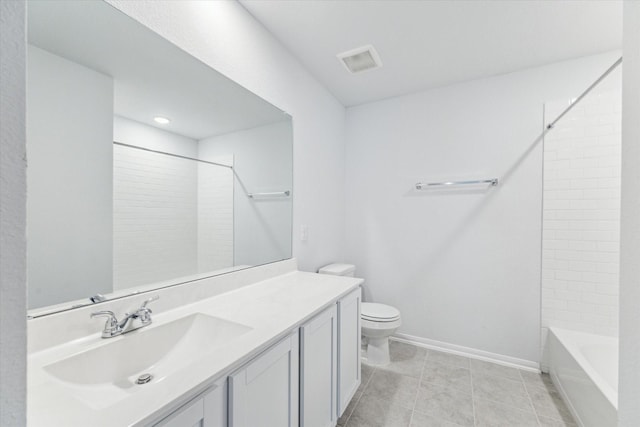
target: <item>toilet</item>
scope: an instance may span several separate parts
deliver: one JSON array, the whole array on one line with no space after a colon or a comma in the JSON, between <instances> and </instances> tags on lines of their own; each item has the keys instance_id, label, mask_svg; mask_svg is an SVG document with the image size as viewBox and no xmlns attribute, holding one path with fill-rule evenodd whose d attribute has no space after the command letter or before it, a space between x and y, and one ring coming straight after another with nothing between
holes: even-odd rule
<instances>
[{"instance_id":1,"label":"toilet","mask_svg":"<svg viewBox=\"0 0 640 427\"><path fill-rule=\"evenodd\" d=\"M377 303L363 302L361 305L361 333L366 339L367 343L366 358L368 364L375 365L385 365L390 362L389 345L389 337L401 326L401 319L399 310L391 306ZM341 276L354 277L355 273L355 266L351 264L331 264L319 269L318 273Z\"/></svg>"}]
</instances>

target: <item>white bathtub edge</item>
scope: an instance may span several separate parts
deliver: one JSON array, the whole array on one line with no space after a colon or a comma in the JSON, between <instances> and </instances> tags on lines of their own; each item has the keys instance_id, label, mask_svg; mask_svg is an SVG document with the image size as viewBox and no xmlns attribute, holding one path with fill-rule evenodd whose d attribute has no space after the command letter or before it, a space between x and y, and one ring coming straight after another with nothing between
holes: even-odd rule
<instances>
[{"instance_id":1,"label":"white bathtub edge","mask_svg":"<svg viewBox=\"0 0 640 427\"><path fill-rule=\"evenodd\" d=\"M617 411L618 407L618 400L617 391L613 389L591 365L584 357L581 352L573 348L569 348L567 342L568 342L567 335L571 334L580 336L587 335L594 335L603 339L610 339L611 337L602 336L593 334L588 334L583 332L567 330L560 328L550 327L549 330L555 337L558 342L563 346L566 351L570 353L578 364L587 374L595 384L597 388L602 394Z\"/></svg>"},{"instance_id":2,"label":"white bathtub edge","mask_svg":"<svg viewBox=\"0 0 640 427\"><path fill-rule=\"evenodd\" d=\"M546 345L549 351L549 363L551 379L558 390L567 407L581 427L594 427L615 426L617 422L617 397L612 389L581 353L582 346L586 344L600 343L616 339L582 332L554 328L550 328ZM601 385L608 385L604 390Z\"/></svg>"},{"instance_id":3,"label":"white bathtub edge","mask_svg":"<svg viewBox=\"0 0 640 427\"><path fill-rule=\"evenodd\" d=\"M578 412L575 408L571 400L563 387L561 382L554 372L549 372L550 377L554 385L560 394L561 396L579 427L586 427L580 416Z\"/></svg>"}]
</instances>

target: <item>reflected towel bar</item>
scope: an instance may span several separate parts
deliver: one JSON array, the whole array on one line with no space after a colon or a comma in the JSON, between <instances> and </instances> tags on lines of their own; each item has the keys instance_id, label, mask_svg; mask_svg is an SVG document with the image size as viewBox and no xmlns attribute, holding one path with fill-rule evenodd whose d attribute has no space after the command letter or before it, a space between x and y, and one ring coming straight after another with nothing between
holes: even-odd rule
<instances>
[{"instance_id":1,"label":"reflected towel bar","mask_svg":"<svg viewBox=\"0 0 640 427\"><path fill-rule=\"evenodd\" d=\"M251 193L247 194L249 198L262 197L286 197L290 195L290 190L285 190L287 191L275 192Z\"/></svg>"},{"instance_id":2,"label":"reflected towel bar","mask_svg":"<svg viewBox=\"0 0 640 427\"><path fill-rule=\"evenodd\" d=\"M426 188L438 187L447 186L470 185L477 184L489 184L492 186L498 186L498 178L494 178L492 179L480 180L458 181L443 182L425 183L416 183L415 187L418 190L422 190Z\"/></svg>"}]
</instances>

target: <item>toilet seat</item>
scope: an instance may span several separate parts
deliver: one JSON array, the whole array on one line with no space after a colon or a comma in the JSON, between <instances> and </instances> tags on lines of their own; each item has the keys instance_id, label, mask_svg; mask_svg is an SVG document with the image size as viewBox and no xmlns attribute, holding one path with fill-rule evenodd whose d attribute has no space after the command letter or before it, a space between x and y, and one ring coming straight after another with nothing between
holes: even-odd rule
<instances>
[{"instance_id":1,"label":"toilet seat","mask_svg":"<svg viewBox=\"0 0 640 427\"><path fill-rule=\"evenodd\" d=\"M361 303L361 319L366 320L373 322L394 322L400 319L400 312L394 307L382 304L376 303Z\"/></svg>"}]
</instances>

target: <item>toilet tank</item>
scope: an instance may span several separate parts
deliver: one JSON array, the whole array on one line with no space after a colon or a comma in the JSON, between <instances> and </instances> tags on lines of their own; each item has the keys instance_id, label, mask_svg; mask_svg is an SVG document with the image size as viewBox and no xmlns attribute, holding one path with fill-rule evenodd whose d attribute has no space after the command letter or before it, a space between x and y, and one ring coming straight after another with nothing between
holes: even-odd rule
<instances>
[{"instance_id":1,"label":"toilet tank","mask_svg":"<svg viewBox=\"0 0 640 427\"><path fill-rule=\"evenodd\" d=\"M349 264L333 263L335 264L330 264L319 269L318 272L320 274L327 274L341 276L354 277L355 271L355 265Z\"/></svg>"}]
</instances>

